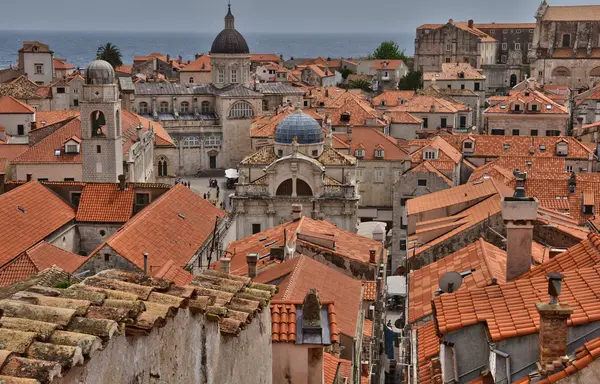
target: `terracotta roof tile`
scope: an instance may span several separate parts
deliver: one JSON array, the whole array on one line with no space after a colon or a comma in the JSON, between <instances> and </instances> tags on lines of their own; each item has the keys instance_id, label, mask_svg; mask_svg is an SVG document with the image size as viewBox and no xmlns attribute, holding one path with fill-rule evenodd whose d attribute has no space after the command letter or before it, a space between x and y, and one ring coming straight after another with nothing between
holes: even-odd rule
<instances>
[{"instance_id":1,"label":"terracotta roof tile","mask_svg":"<svg viewBox=\"0 0 600 384\"><path fill-rule=\"evenodd\" d=\"M41 87L29 80L23 75L7 84L0 84L0 97L8 95L20 100L37 99L42 99L50 97L52 95L45 94L49 89L48 87L44 87L42 92L39 91Z\"/></svg>"},{"instance_id":2,"label":"terracotta roof tile","mask_svg":"<svg viewBox=\"0 0 600 384\"><path fill-rule=\"evenodd\" d=\"M383 122L379 119L380 113L371 107L371 106L367 101L356 95L350 92L346 92L329 105L326 111L321 113L328 115L332 126L345 126L349 125L354 126L371 126L375 125L380 126L384 126ZM342 115L348 116L348 119L342 119Z\"/></svg>"},{"instance_id":3,"label":"terracotta roof tile","mask_svg":"<svg viewBox=\"0 0 600 384\"><path fill-rule=\"evenodd\" d=\"M5 173L8 169L8 167L11 161L29 149L29 145L25 144L3 144L0 141L0 159L4 162L4 166L0 166L0 173Z\"/></svg>"},{"instance_id":4,"label":"terracotta roof tile","mask_svg":"<svg viewBox=\"0 0 600 384\"><path fill-rule=\"evenodd\" d=\"M484 112L484 116L491 114L501 114L550 115L560 114L563 115L569 114L567 108L551 99L543 93L536 90L525 89L521 91L511 94L507 99L487 108ZM531 103L535 103L539 106L537 111L530 111L527 105ZM521 111L515 111L512 109L512 105L517 102L521 103Z\"/></svg>"},{"instance_id":5,"label":"terracotta roof tile","mask_svg":"<svg viewBox=\"0 0 600 384\"><path fill-rule=\"evenodd\" d=\"M394 107L400 105L399 100L407 100L415 96L415 91L399 90L387 90L377 96L373 98L372 102L373 106L377 106L384 105L390 107ZM386 103L382 105L382 101Z\"/></svg>"},{"instance_id":6,"label":"terracotta roof tile","mask_svg":"<svg viewBox=\"0 0 600 384\"><path fill-rule=\"evenodd\" d=\"M472 79L480 80L484 80L485 76L481 72L474 68L468 63L442 63L442 67L441 72L425 72L423 75L423 79L426 81L434 79L439 80L474 80Z\"/></svg>"},{"instance_id":7,"label":"terracotta roof tile","mask_svg":"<svg viewBox=\"0 0 600 384\"><path fill-rule=\"evenodd\" d=\"M53 125L59 123L66 122L76 117L80 117L80 112L73 110L68 110L66 111L40 111L36 112L36 128L41 128L47 126Z\"/></svg>"},{"instance_id":8,"label":"terracotta roof tile","mask_svg":"<svg viewBox=\"0 0 600 384\"><path fill-rule=\"evenodd\" d=\"M62 58L54 58L53 61L54 69L57 70L64 70L73 69L75 68L72 64L68 63L66 59Z\"/></svg>"},{"instance_id":9,"label":"terracotta roof tile","mask_svg":"<svg viewBox=\"0 0 600 384\"><path fill-rule=\"evenodd\" d=\"M211 70L211 63L210 56L208 55L201 55L200 57L189 64L185 65L186 66L181 69L181 72L202 71L210 72Z\"/></svg>"},{"instance_id":10,"label":"terracotta roof tile","mask_svg":"<svg viewBox=\"0 0 600 384\"><path fill-rule=\"evenodd\" d=\"M276 62L281 61L281 58L277 55L273 53L271 54L253 54L252 53L250 61L269 62L273 61Z\"/></svg>"},{"instance_id":11,"label":"terracotta roof tile","mask_svg":"<svg viewBox=\"0 0 600 384\"><path fill-rule=\"evenodd\" d=\"M30 259L39 271L49 268L53 265L69 273L73 273L79 269L84 262L88 260L88 257L80 256L57 247L44 241L25 251Z\"/></svg>"},{"instance_id":12,"label":"terracotta roof tile","mask_svg":"<svg viewBox=\"0 0 600 384\"><path fill-rule=\"evenodd\" d=\"M536 23L475 23L473 27L480 29L536 29Z\"/></svg>"},{"instance_id":13,"label":"terracotta roof tile","mask_svg":"<svg viewBox=\"0 0 600 384\"><path fill-rule=\"evenodd\" d=\"M326 165L352 165L356 164L357 159L353 156L344 154L344 153L331 147L329 147L324 149L320 156L317 159L321 164Z\"/></svg>"},{"instance_id":14,"label":"terracotta roof tile","mask_svg":"<svg viewBox=\"0 0 600 384\"><path fill-rule=\"evenodd\" d=\"M365 156L360 160L371 160L394 161L403 160L408 154L397 146L397 139L385 134L376 128L360 127L354 127L352 130L352 138L351 142L349 134L333 134L349 145L351 154L355 155L357 149L361 145L360 149L365 149ZM384 149L384 158L375 158L375 149ZM379 145L382 148L375 148Z\"/></svg>"},{"instance_id":15,"label":"terracotta roof tile","mask_svg":"<svg viewBox=\"0 0 600 384\"><path fill-rule=\"evenodd\" d=\"M80 118L75 118L64 126L58 129L38 142L21 155L13 159L13 163L81 163L81 153L72 154L64 152L64 143L73 136L81 137L81 122ZM57 157L54 152L60 149L60 153Z\"/></svg>"},{"instance_id":16,"label":"terracotta roof tile","mask_svg":"<svg viewBox=\"0 0 600 384\"><path fill-rule=\"evenodd\" d=\"M359 311L362 306L362 282L351 278L339 272L304 255L298 255L299 260L295 263L294 271L280 283L280 290L274 299L293 300L302 300L308 291L313 288L317 290L321 299L325 301L334 301L337 324L340 332L350 337L356 337L359 318Z\"/></svg>"},{"instance_id":17,"label":"terracotta roof tile","mask_svg":"<svg viewBox=\"0 0 600 384\"><path fill-rule=\"evenodd\" d=\"M366 301L376 301L377 298L376 281L364 281L363 284L364 289L363 300Z\"/></svg>"},{"instance_id":18,"label":"terracotta roof tile","mask_svg":"<svg viewBox=\"0 0 600 384\"><path fill-rule=\"evenodd\" d=\"M15 258L10 262L0 268L0 286L7 286L23 280L39 272L39 270L27 255L24 253Z\"/></svg>"},{"instance_id":19,"label":"terracotta roof tile","mask_svg":"<svg viewBox=\"0 0 600 384\"><path fill-rule=\"evenodd\" d=\"M105 242L120 255L142 269L144 264L143 253L149 253L148 263L151 267L150 273L156 273L168 260L173 260L176 266L182 268L188 263L212 233L216 216L224 218L227 214L179 183L162 195L130 220ZM141 237L146 240L140 242Z\"/></svg>"},{"instance_id":20,"label":"terracotta roof tile","mask_svg":"<svg viewBox=\"0 0 600 384\"><path fill-rule=\"evenodd\" d=\"M487 323L493 341L498 341L517 336L522 336L539 332L539 315L536 309L535 302L547 302L547 278L543 276L538 276L530 279L520 279L504 284L457 292L453 294L439 296L434 299L434 310L439 331L444 334L479 323ZM568 304L573 310L573 314L566 324L575 325L588 324L591 320L589 315L596 310L600 297L600 293L590 282L600 280L600 264L593 267L566 271L560 298L561 303Z\"/></svg>"},{"instance_id":21,"label":"terracotta roof tile","mask_svg":"<svg viewBox=\"0 0 600 384\"><path fill-rule=\"evenodd\" d=\"M449 113L466 112L470 110L467 106L460 104L451 102L445 99L422 95L418 95L391 109L388 111L403 111L411 113Z\"/></svg>"},{"instance_id":22,"label":"terracotta roof tile","mask_svg":"<svg viewBox=\"0 0 600 384\"><path fill-rule=\"evenodd\" d=\"M444 174L437 169L431 161L424 161L412 169L408 172L417 173L434 173L450 186L453 186L454 182Z\"/></svg>"},{"instance_id":23,"label":"terracotta roof tile","mask_svg":"<svg viewBox=\"0 0 600 384\"><path fill-rule=\"evenodd\" d=\"M0 114L31 114L35 113L35 109L28 105L18 100L11 96L5 96L0 99Z\"/></svg>"},{"instance_id":24,"label":"terracotta roof tile","mask_svg":"<svg viewBox=\"0 0 600 384\"><path fill-rule=\"evenodd\" d=\"M6 193L0 195L0 222L11 224L4 227L3 234L0 238L0 265L4 264L54 232L75 218L74 208L65 202L59 197L38 182L29 182Z\"/></svg>"},{"instance_id":25,"label":"terracotta roof tile","mask_svg":"<svg viewBox=\"0 0 600 384\"><path fill-rule=\"evenodd\" d=\"M391 124L419 124L419 125L423 123L423 119L413 115L408 112L404 111L384 111L384 117L390 119Z\"/></svg>"},{"instance_id":26,"label":"terracotta roof tile","mask_svg":"<svg viewBox=\"0 0 600 384\"><path fill-rule=\"evenodd\" d=\"M404 63L402 60L390 60L387 59L383 60L374 60L372 64L371 63L371 68L377 70L384 70L388 69L391 70L395 70L401 67Z\"/></svg>"},{"instance_id":27,"label":"terracotta roof tile","mask_svg":"<svg viewBox=\"0 0 600 384\"><path fill-rule=\"evenodd\" d=\"M435 293L439 288L439 280L445 273L453 271L458 273L473 271L470 275L465 276L459 291L471 289L475 287L479 288L494 284L502 284L506 282L506 252L481 239L464 248L418 270L412 272L409 281L409 295L411 299L409 303L409 323L413 323L432 313L431 303Z\"/></svg>"},{"instance_id":28,"label":"terracotta roof tile","mask_svg":"<svg viewBox=\"0 0 600 384\"><path fill-rule=\"evenodd\" d=\"M130 74L132 74L133 68L133 66L129 65L120 65L122 66L118 66L115 68L115 72L120 72Z\"/></svg>"},{"instance_id":29,"label":"terracotta roof tile","mask_svg":"<svg viewBox=\"0 0 600 384\"><path fill-rule=\"evenodd\" d=\"M303 302L296 300L279 300L275 299L270 304L271 310L272 332L272 342L280 342L297 343L296 324L296 309L302 307ZM328 313L328 318L322 320L327 320L329 325L331 343L339 343L339 335L337 325L337 317L333 301L321 301L321 305L326 308Z\"/></svg>"},{"instance_id":30,"label":"terracotta roof tile","mask_svg":"<svg viewBox=\"0 0 600 384\"><path fill-rule=\"evenodd\" d=\"M578 5L576 6L549 6L546 11L543 17L543 21L596 21L600 19L600 6L596 5Z\"/></svg>"},{"instance_id":31,"label":"terracotta roof tile","mask_svg":"<svg viewBox=\"0 0 600 384\"><path fill-rule=\"evenodd\" d=\"M438 357L440 353L440 341L437 335L434 323L432 320L423 325L414 327L412 329L417 332L417 354L419 374L418 379L420 384L436 384L441 383L441 372L434 372L433 365L431 360Z\"/></svg>"},{"instance_id":32,"label":"terracotta roof tile","mask_svg":"<svg viewBox=\"0 0 600 384\"><path fill-rule=\"evenodd\" d=\"M17 378L34 378L43 382L53 382L75 365L84 365L94 358L97 350L109 350L117 343L124 343L148 335L156 329L165 327L176 316L190 316L194 314L204 314L206 320L216 321L218 325L214 330L222 337L237 336L268 303L275 287L252 285L249 279L233 277L213 271L205 271L186 287L174 287L170 281L124 271L106 270L66 289L50 288L54 283L45 271L14 287L7 287L0 290L3 298L0 302L0 308L11 315L0 319L3 328L16 339L23 341L16 352L6 357L0 373L4 381L11 382ZM51 348L34 360L31 353L37 344L29 331L32 326L37 326L36 330L42 329L45 348L74 343L82 348L62 349L60 356L55 354ZM118 299L120 307L127 310L117 310L113 299ZM170 340L168 330L163 341ZM215 294L223 298L215 301ZM32 369L20 369L25 365ZM77 309L72 308L76 300ZM105 367L107 371L114 367Z\"/></svg>"},{"instance_id":33,"label":"terracotta roof tile","mask_svg":"<svg viewBox=\"0 0 600 384\"><path fill-rule=\"evenodd\" d=\"M121 191L118 184L114 183L110 184L93 184L89 183L84 187L77 210L76 220L79 222L89 222L124 223L130 219L133 213L135 190L132 185L128 185L126 189Z\"/></svg>"},{"instance_id":34,"label":"terracotta roof tile","mask_svg":"<svg viewBox=\"0 0 600 384\"><path fill-rule=\"evenodd\" d=\"M348 360L343 359L336 357L329 353L325 352L323 355L324 359L323 367L324 373L324 383L335 383L336 375L338 372L338 364L339 366L339 373L338 378L342 377L351 380L352 376L352 362Z\"/></svg>"}]
</instances>

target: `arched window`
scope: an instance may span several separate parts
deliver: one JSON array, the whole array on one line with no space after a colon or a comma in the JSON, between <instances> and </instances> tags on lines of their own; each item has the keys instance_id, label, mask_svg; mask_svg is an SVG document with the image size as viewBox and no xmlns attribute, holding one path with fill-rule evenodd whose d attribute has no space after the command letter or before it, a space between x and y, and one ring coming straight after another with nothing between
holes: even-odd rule
<instances>
[{"instance_id":1,"label":"arched window","mask_svg":"<svg viewBox=\"0 0 600 384\"><path fill-rule=\"evenodd\" d=\"M243 101L239 101L234 103L229 112L229 118L236 119L248 119L254 117L254 113L252 105L250 103Z\"/></svg>"},{"instance_id":2,"label":"arched window","mask_svg":"<svg viewBox=\"0 0 600 384\"><path fill-rule=\"evenodd\" d=\"M90 118L92 130L91 135L94 137L98 137L105 136L104 128L106 125L106 120L104 114L100 111L95 111L91 114Z\"/></svg>"},{"instance_id":3,"label":"arched window","mask_svg":"<svg viewBox=\"0 0 600 384\"><path fill-rule=\"evenodd\" d=\"M140 102L139 104L139 108L138 112L141 114L148 114L149 112L149 106L147 102Z\"/></svg>"},{"instance_id":4,"label":"arched window","mask_svg":"<svg viewBox=\"0 0 600 384\"><path fill-rule=\"evenodd\" d=\"M160 103L160 107L159 109L160 113L169 113L169 103L164 101Z\"/></svg>"},{"instance_id":5,"label":"arched window","mask_svg":"<svg viewBox=\"0 0 600 384\"><path fill-rule=\"evenodd\" d=\"M115 122L117 130L117 135L120 136L121 136L121 121L120 112L118 109L115 114Z\"/></svg>"},{"instance_id":6,"label":"arched window","mask_svg":"<svg viewBox=\"0 0 600 384\"><path fill-rule=\"evenodd\" d=\"M304 181L300 179L296 179L296 192L297 196L312 196L312 191L309 185Z\"/></svg>"},{"instance_id":7,"label":"arched window","mask_svg":"<svg viewBox=\"0 0 600 384\"><path fill-rule=\"evenodd\" d=\"M590 77L600 77L600 66L593 68L590 72Z\"/></svg>"},{"instance_id":8,"label":"arched window","mask_svg":"<svg viewBox=\"0 0 600 384\"><path fill-rule=\"evenodd\" d=\"M293 183L292 179L287 179L279 185L276 191L276 196L290 196L292 195L293 187L292 183Z\"/></svg>"},{"instance_id":9,"label":"arched window","mask_svg":"<svg viewBox=\"0 0 600 384\"><path fill-rule=\"evenodd\" d=\"M186 147L199 147L200 145L200 139L197 137L189 136L191 137L186 137L183 142L183 146Z\"/></svg>"},{"instance_id":10,"label":"arched window","mask_svg":"<svg viewBox=\"0 0 600 384\"><path fill-rule=\"evenodd\" d=\"M164 157L160 157L158 161L158 176L160 177L164 177L168 176L168 162L166 158Z\"/></svg>"},{"instance_id":11,"label":"arched window","mask_svg":"<svg viewBox=\"0 0 600 384\"><path fill-rule=\"evenodd\" d=\"M189 83L194 83L194 78L192 77L189 78Z\"/></svg>"},{"instance_id":12,"label":"arched window","mask_svg":"<svg viewBox=\"0 0 600 384\"><path fill-rule=\"evenodd\" d=\"M570 76L570 71L568 68L561 66L562 67L558 67L552 71L552 76L557 77L566 77Z\"/></svg>"},{"instance_id":13,"label":"arched window","mask_svg":"<svg viewBox=\"0 0 600 384\"><path fill-rule=\"evenodd\" d=\"M203 101L201 104L201 112L202 114L206 114L210 113L210 102L208 101Z\"/></svg>"},{"instance_id":14,"label":"arched window","mask_svg":"<svg viewBox=\"0 0 600 384\"><path fill-rule=\"evenodd\" d=\"M180 113L189 113L190 107L190 103L185 101L180 104Z\"/></svg>"},{"instance_id":15,"label":"arched window","mask_svg":"<svg viewBox=\"0 0 600 384\"><path fill-rule=\"evenodd\" d=\"M571 47L570 46L571 36L570 34L563 34L562 39L562 47L567 48Z\"/></svg>"},{"instance_id":16,"label":"arched window","mask_svg":"<svg viewBox=\"0 0 600 384\"><path fill-rule=\"evenodd\" d=\"M278 186L276 193L277 196L291 196L293 191L293 179L287 179ZM296 196L312 196L312 190L308 184L304 181L300 179L296 179Z\"/></svg>"}]
</instances>

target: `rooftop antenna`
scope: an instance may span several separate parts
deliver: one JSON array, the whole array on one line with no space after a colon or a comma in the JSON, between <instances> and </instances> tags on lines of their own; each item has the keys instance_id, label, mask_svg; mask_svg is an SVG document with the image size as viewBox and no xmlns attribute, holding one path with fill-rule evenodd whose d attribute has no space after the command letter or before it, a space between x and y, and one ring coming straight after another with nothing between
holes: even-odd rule
<instances>
[{"instance_id":1,"label":"rooftop antenna","mask_svg":"<svg viewBox=\"0 0 600 384\"><path fill-rule=\"evenodd\" d=\"M452 293L457 291L460 287L462 283L463 277L459 272L451 271L446 273L440 278L439 283L439 289L444 293Z\"/></svg>"}]
</instances>

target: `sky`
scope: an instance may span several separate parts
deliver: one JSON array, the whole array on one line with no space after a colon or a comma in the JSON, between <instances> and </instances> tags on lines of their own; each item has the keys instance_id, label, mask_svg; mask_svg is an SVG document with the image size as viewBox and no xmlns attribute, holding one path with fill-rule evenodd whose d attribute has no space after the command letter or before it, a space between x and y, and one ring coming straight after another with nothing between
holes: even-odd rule
<instances>
[{"instance_id":1,"label":"sky","mask_svg":"<svg viewBox=\"0 0 600 384\"><path fill-rule=\"evenodd\" d=\"M534 22L534 15L540 0L313 0L232 0L232 7L236 20L236 28L242 32L267 32L276 33L319 32L341 33L356 32L413 32L418 25L426 23L442 23L453 17L455 21L473 19L477 22ZM228 0L19 0L9 0L0 13L0 30L46 30L105 31L212 32L222 29ZM550 5L571 5L598 4L598 0L549 0Z\"/></svg>"}]
</instances>

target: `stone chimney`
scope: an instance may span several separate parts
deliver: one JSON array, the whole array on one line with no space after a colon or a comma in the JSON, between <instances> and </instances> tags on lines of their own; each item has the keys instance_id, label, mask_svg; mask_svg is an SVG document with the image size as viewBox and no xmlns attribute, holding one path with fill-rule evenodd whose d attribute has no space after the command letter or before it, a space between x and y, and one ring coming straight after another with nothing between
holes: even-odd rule
<instances>
[{"instance_id":1,"label":"stone chimney","mask_svg":"<svg viewBox=\"0 0 600 384\"><path fill-rule=\"evenodd\" d=\"M137 142L142 140L142 135L143 135L142 131L143 127L141 123L139 123L136 127Z\"/></svg>"},{"instance_id":2,"label":"stone chimney","mask_svg":"<svg viewBox=\"0 0 600 384\"><path fill-rule=\"evenodd\" d=\"M569 193L571 194L576 192L577 178L575 172L572 172L568 181L568 185Z\"/></svg>"},{"instance_id":3,"label":"stone chimney","mask_svg":"<svg viewBox=\"0 0 600 384\"><path fill-rule=\"evenodd\" d=\"M32 180L32 175L33 174L29 173L27 174L26 175L26 181L28 182Z\"/></svg>"},{"instance_id":4,"label":"stone chimney","mask_svg":"<svg viewBox=\"0 0 600 384\"><path fill-rule=\"evenodd\" d=\"M383 243L385 239L385 229L382 225L378 224L379 225L376 225L372 233L372 236L373 240Z\"/></svg>"},{"instance_id":5,"label":"stone chimney","mask_svg":"<svg viewBox=\"0 0 600 384\"><path fill-rule=\"evenodd\" d=\"M231 259L226 257L224 257L220 259L220 270L221 272L226 274L230 274L230 265Z\"/></svg>"},{"instance_id":6,"label":"stone chimney","mask_svg":"<svg viewBox=\"0 0 600 384\"><path fill-rule=\"evenodd\" d=\"M561 292L563 275L557 272L552 272L547 275L548 279L548 292L550 296L550 303L537 303L536 307L540 317L539 344L539 356L538 369L542 375L544 375L554 370L554 363L561 360L567 353L567 339L568 333L567 320L574 311L568 305L559 303L558 298ZM562 364L556 364L560 366L562 370Z\"/></svg>"},{"instance_id":7,"label":"stone chimney","mask_svg":"<svg viewBox=\"0 0 600 384\"><path fill-rule=\"evenodd\" d=\"M468 26L469 28L473 28L474 21L471 19L472 20L468 20Z\"/></svg>"},{"instance_id":8,"label":"stone chimney","mask_svg":"<svg viewBox=\"0 0 600 384\"><path fill-rule=\"evenodd\" d=\"M369 254L369 261L371 264L375 264L376 262L376 258L377 250L375 249L370 249Z\"/></svg>"},{"instance_id":9,"label":"stone chimney","mask_svg":"<svg viewBox=\"0 0 600 384\"><path fill-rule=\"evenodd\" d=\"M248 266L248 277L253 278L257 277L257 266L259 259L259 254L255 253L248 253L247 257L246 255L246 259Z\"/></svg>"},{"instance_id":10,"label":"stone chimney","mask_svg":"<svg viewBox=\"0 0 600 384\"><path fill-rule=\"evenodd\" d=\"M525 180L525 174L520 174L517 178L517 185L513 197L502 197L502 216L507 229L507 255L506 280L510 281L530 270L534 222L537 218L538 206L539 204L537 198L529 198L525 196L524 186Z\"/></svg>"},{"instance_id":11,"label":"stone chimney","mask_svg":"<svg viewBox=\"0 0 600 384\"><path fill-rule=\"evenodd\" d=\"M302 215L302 205L300 204L292 204L292 218L294 221L300 219Z\"/></svg>"},{"instance_id":12,"label":"stone chimney","mask_svg":"<svg viewBox=\"0 0 600 384\"><path fill-rule=\"evenodd\" d=\"M126 176L122 174L118 176L119 185L118 187L120 191L124 191L126 188L125 177Z\"/></svg>"}]
</instances>

